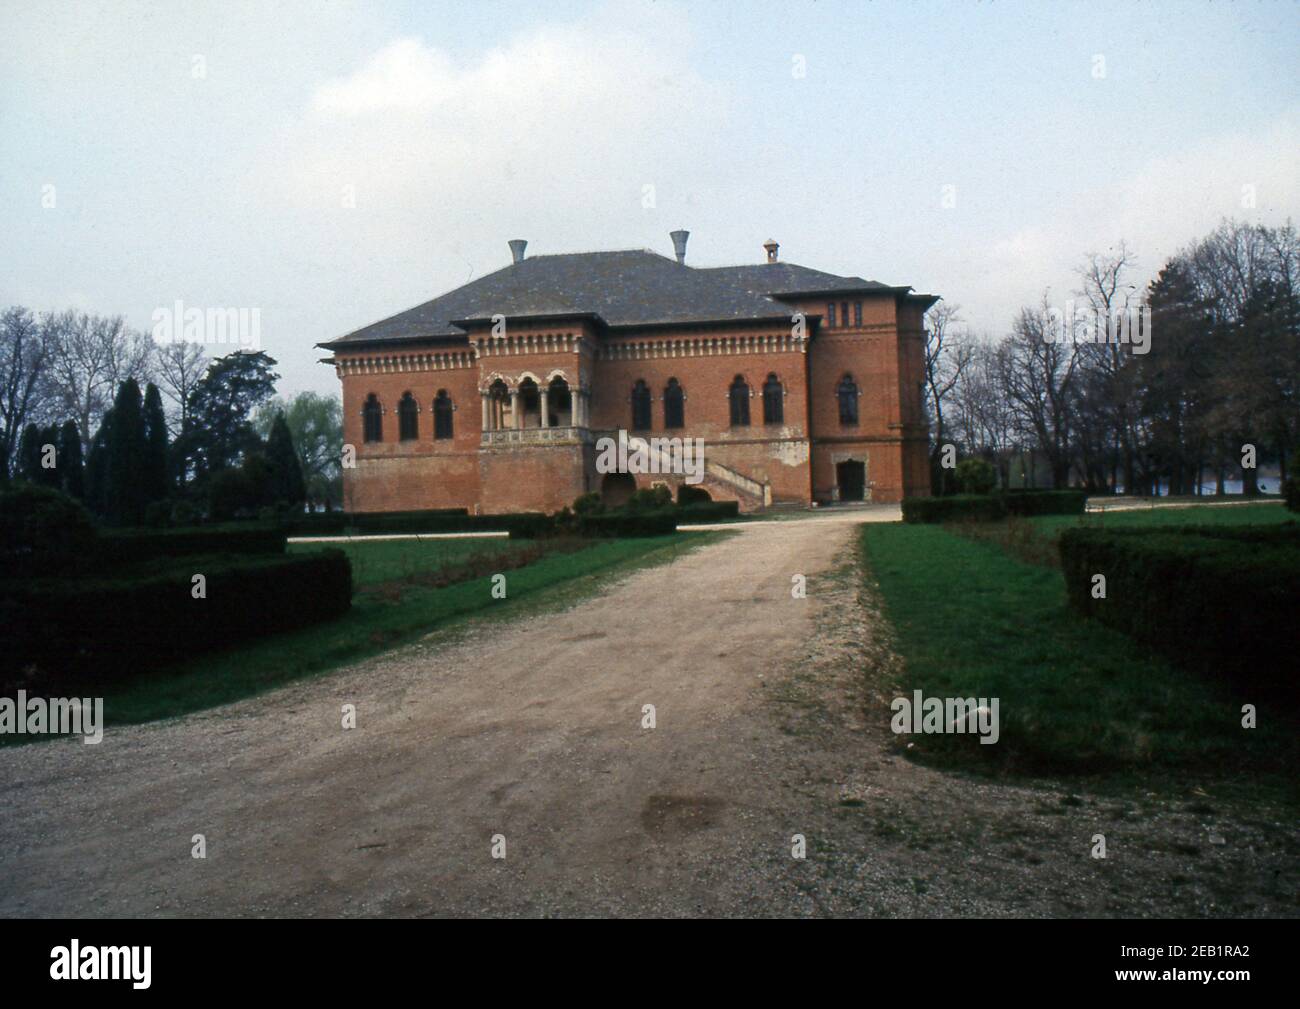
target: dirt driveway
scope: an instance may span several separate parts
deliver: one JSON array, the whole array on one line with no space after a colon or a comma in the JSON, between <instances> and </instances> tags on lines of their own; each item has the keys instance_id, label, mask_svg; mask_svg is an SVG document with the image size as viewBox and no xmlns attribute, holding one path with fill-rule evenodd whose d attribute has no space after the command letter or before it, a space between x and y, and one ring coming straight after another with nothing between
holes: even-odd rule
<instances>
[{"instance_id":1,"label":"dirt driveway","mask_svg":"<svg viewBox=\"0 0 1300 1009\"><path fill-rule=\"evenodd\" d=\"M1189 870L1186 845L1204 845L1206 812L1186 814L1175 797L1146 806L1035 787L978 782L921 768L895 756L886 720L868 716L872 677L887 650L860 601L853 546L856 523L897 513L878 509L751 525L667 565L632 573L570 609L444 633L350 669L208 713L167 723L110 730L100 746L60 742L0 750L0 915L967 915L1289 913L1278 895L1297 892L1294 853L1266 810L1253 825L1215 823L1227 844L1205 850L1213 871ZM1102 864L1089 858L1089 837L1105 824L1112 857ZM340 727L344 704L356 704L357 728ZM795 574L807 575L807 599L791 598ZM207 858L190 857L194 834L206 836ZM806 836L807 858L791 857L794 834ZM645 704L655 708L655 728L643 728ZM504 836L505 858L492 857L495 835Z\"/></svg>"}]
</instances>

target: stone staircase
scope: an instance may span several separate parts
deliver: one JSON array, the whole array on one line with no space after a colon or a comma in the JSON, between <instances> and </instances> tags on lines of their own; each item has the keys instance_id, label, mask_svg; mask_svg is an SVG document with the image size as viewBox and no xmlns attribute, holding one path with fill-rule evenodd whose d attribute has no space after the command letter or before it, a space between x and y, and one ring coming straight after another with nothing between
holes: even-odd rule
<instances>
[{"instance_id":1,"label":"stone staircase","mask_svg":"<svg viewBox=\"0 0 1300 1009\"><path fill-rule=\"evenodd\" d=\"M703 484L713 483L714 487L741 499L743 511L767 508L773 503L770 483L758 481L730 467L708 458L706 453ZM629 449L641 448L654 459L661 472L671 473L671 454L656 449L647 439L633 436L626 439Z\"/></svg>"}]
</instances>

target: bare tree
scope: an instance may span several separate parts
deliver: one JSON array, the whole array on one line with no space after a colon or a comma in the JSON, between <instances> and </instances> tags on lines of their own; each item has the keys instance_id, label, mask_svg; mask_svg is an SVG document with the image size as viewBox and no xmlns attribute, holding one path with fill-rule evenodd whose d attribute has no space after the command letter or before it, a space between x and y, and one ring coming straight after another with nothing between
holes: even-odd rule
<instances>
[{"instance_id":1,"label":"bare tree","mask_svg":"<svg viewBox=\"0 0 1300 1009\"><path fill-rule=\"evenodd\" d=\"M210 362L201 344L185 341L175 341L157 345L155 358L158 384L161 391L171 400L173 407L169 423L173 437L178 436L189 420L189 405L190 395L195 385L204 375Z\"/></svg>"},{"instance_id":2,"label":"bare tree","mask_svg":"<svg viewBox=\"0 0 1300 1009\"><path fill-rule=\"evenodd\" d=\"M142 385L151 379L153 344L148 336L129 330L121 316L107 317L69 311L43 316L42 323L49 349L49 379L53 391L60 401L62 412L77 422L83 442L88 443L99 425L121 382L133 377Z\"/></svg>"},{"instance_id":3,"label":"bare tree","mask_svg":"<svg viewBox=\"0 0 1300 1009\"><path fill-rule=\"evenodd\" d=\"M944 405L973 359L974 347L967 334L956 329L960 321L960 306L940 301L927 315L925 353L925 391L928 409L934 422L934 443L931 454L933 460L940 451L946 436L944 414Z\"/></svg>"},{"instance_id":4,"label":"bare tree","mask_svg":"<svg viewBox=\"0 0 1300 1009\"><path fill-rule=\"evenodd\" d=\"M48 359L47 347L38 322L28 309L13 305L0 314L0 483L8 481L23 428L39 407L38 401Z\"/></svg>"},{"instance_id":5,"label":"bare tree","mask_svg":"<svg viewBox=\"0 0 1300 1009\"><path fill-rule=\"evenodd\" d=\"M1116 338L1124 329L1109 330L1122 319L1127 321L1140 305L1141 291L1128 280L1137 262L1124 240L1105 254L1091 253L1077 272L1082 286L1075 292L1099 326L1107 328L1079 345L1079 374L1076 415L1077 447L1084 484L1095 489L1118 484L1121 464L1126 488L1134 488L1138 437L1134 402L1136 373L1132 343L1122 343Z\"/></svg>"},{"instance_id":6,"label":"bare tree","mask_svg":"<svg viewBox=\"0 0 1300 1009\"><path fill-rule=\"evenodd\" d=\"M1048 298L1045 294L1040 308L1023 308L1014 324L1003 355L999 358L1003 384L1016 419L1032 434L1038 448L1046 457L1051 468L1053 485L1057 489L1068 486L1071 458L1070 425L1078 358L1074 334L1057 332Z\"/></svg>"}]
</instances>

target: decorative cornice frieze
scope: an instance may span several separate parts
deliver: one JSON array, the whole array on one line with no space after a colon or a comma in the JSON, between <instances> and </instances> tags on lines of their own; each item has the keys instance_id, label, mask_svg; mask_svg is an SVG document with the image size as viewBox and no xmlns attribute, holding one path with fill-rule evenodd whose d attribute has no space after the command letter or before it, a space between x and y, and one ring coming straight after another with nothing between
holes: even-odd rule
<instances>
[{"instance_id":1,"label":"decorative cornice frieze","mask_svg":"<svg viewBox=\"0 0 1300 1009\"><path fill-rule=\"evenodd\" d=\"M601 360L636 360L658 358L682 358L779 353L806 353L807 339L788 333L757 333L747 334L703 335L679 337L637 338L607 341L600 347Z\"/></svg>"},{"instance_id":2,"label":"decorative cornice frieze","mask_svg":"<svg viewBox=\"0 0 1300 1009\"><path fill-rule=\"evenodd\" d=\"M474 355L468 350L451 351L422 351L381 353L352 356L336 356L335 365L339 376L387 374L394 373L443 371L447 370L468 369L475 367Z\"/></svg>"},{"instance_id":3,"label":"decorative cornice frieze","mask_svg":"<svg viewBox=\"0 0 1300 1009\"><path fill-rule=\"evenodd\" d=\"M472 336L471 341L479 357L491 357L555 353L576 353L580 351L584 342L582 334L570 332L516 333L508 331L500 336L493 336L490 332Z\"/></svg>"}]
</instances>

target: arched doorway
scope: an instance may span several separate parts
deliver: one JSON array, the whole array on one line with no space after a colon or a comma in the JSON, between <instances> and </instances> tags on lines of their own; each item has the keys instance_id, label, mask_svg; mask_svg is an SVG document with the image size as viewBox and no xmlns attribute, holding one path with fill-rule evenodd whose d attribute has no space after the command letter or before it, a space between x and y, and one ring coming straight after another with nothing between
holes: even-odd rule
<instances>
[{"instance_id":1,"label":"arched doorway","mask_svg":"<svg viewBox=\"0 0 1300 1009\"><path fill-rule=\"evenodd\" d=\"M541 428L541 404L539 388L536 382L530 378L525 378L518 387L519 429Z\"/></svg>"},{"instance_id":2,"label":"arched doorway","mask_svg":"<svg viewBox=\"0 0 1300 1009\"><path fill-rule=\"evenodd\" d=\"M549 382L547 401L548 425L554 427L566 427L573 426L572 405L572 399L568 383L565 379L557 375Z\"/></svg>"},{"instance_id":3,"label":"arched doorway","mask_svg":"<svg viewBox=\"0 0 1300 1009\"><path fill-rule=\"evenodd\" d=\"M607 507L618 507L626 503L632 496L636 489L636 480L630 473L608 473L603 476L600 493L602 501Z\"/></svg>"}]
</instances>

